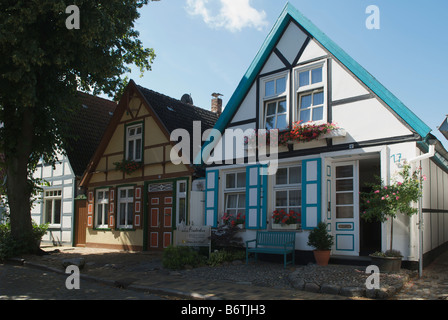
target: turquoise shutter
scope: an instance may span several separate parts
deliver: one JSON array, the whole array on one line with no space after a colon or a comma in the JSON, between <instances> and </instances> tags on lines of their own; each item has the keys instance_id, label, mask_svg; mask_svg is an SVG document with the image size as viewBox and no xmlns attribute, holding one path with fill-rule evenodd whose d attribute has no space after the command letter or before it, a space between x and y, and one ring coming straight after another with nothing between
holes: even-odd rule
<instances>
[{"instance_id":1,"label":"turquoise shutter","mask_svg":"<svg viewBox=\"0 0 448 320\"><path fill-rule=\"evenodd\" d=\"M306 160L302 162L302 229L314 229L321 220L321 158Z\"/></svg>"},{"instance_id":2,"label":"turquoise shutter","mask_svg":"<svg viewBox=\"0 0 448 320\"><path fill-rule=\"evenodd\" d=\"M219 170L211 170L206 172L206 183L205 206L205 225L208 226L217 227L218 221L218 196L219 186L218 188L219 180Z\"/></svg>"},{"instance_id":3,"label":"turquoise shutter","mask_svg":"<svg viewBox=\"0 0 448 320\"><path fill-rule=\"evenodd\" d=\"M268 169L259 165L255 165L246 167L246 229L266 229L267 213L267 175L262 175L262 172Z\"/></svg>"}]
</instances>

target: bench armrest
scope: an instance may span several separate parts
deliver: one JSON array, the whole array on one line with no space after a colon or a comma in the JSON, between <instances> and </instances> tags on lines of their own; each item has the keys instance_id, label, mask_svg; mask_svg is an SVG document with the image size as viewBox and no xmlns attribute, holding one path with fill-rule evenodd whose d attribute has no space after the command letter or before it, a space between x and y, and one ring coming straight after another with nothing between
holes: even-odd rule
<instances>
[{"instance_id":1,"label":"bench armrest","mask_svg":"<svg viewBox=\"0 0 448 320\"><path fill-rule=\"evenodd\" d=\"M254 240L250 240L246 241L246 248L247 248L249 243L254 242L256 242L256 239L252 239Z\"/></svg>"}]
</instances>

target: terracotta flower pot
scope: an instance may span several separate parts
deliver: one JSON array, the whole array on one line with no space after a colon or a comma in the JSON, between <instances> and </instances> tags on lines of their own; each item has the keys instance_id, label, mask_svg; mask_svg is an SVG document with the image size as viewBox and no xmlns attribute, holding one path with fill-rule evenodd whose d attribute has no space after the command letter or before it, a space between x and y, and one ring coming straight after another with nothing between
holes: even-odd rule
<instances>
[{"instance_id":1,"label":"terracotta flower pot","mask_svg":"<svg viewBox=\"0 0 448 320\"><path fill-rule=\"evenodd\" d=\"M329 264L328 263L330 258L330 250L314 250L314 256L317 264L321 266L325 266Z\"/></svg>"}]
</instances>

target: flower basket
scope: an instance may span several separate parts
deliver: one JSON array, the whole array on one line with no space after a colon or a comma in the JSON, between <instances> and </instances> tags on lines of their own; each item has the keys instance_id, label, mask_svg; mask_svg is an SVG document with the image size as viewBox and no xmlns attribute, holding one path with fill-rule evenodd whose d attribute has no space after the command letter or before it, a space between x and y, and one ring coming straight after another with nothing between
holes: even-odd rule
<instances>
[{"instance_id":1,"label":"flower basket","mask_svg":"<svg viewBox=\"0 0 448 320\"><path fill-rule=\"evenodd\" d=\"M273 223L272 225L272 229L283 230L295 230L299 229L300 224L281 224Z\"/></svg>"},{"instance_id":2,"label":"flower basket","mask_svg":"<svg viewBox=\"0 0 448 320\"><path fill-rule=\"evenodd\" d=\"M115 166L115 170L123 172L127 174L130 174L142 168L142 163L131 160L124 160L121 162L117 162L113 163Z\"/></svg>"},{"instance_id":3,"label":"flower basket","mask_svg":"<svg viewBox=\"0 0 448 320\"><path fill-rule=\"evenodd\" d=\"M238 215L227 214L229 213L224 213L222 220L224 224L224 225L241 229L244 229L246 216L241 213L236 214Z\"/></svg>"}]
</instances>

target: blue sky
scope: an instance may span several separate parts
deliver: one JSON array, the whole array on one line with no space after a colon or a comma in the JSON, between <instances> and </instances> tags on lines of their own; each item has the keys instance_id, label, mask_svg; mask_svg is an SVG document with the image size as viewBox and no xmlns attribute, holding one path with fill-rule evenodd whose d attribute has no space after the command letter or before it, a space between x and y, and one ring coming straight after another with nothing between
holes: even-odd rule
<instances>
[{"instance_id":1,"label":"blue sky","mask_svg":"<svg viewBox=\"0 0 448 320\"><path fill-rule=\"evenodd\" d=\"M448 102L445 95L448 90L448 64L446 60L448 49L448 0L290 0L292 4L393 93L432 129L434 134L447 146L446 141L437 129L448 113ZM157 55L151 71L146 71L141 79L136 69L130 76L137 84L178 99L185 93L191 94L195 105L209 110L213 91L222 93L225 106L287 2L282 0L162 0L150 3L141 10L141 17L134 26L140 31L140 37L146 47L154 48ZM369 16L365 9L370 5L376 5L380 10L380 30L368 30L364 23Z\"/></svg>"}]
</instances>

